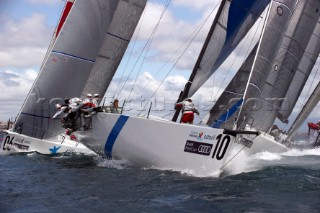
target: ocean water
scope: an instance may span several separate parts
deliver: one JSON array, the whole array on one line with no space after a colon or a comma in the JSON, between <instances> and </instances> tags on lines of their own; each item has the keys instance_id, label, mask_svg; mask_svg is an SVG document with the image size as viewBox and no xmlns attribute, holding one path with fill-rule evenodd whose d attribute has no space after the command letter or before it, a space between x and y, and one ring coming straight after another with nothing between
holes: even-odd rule
<instances>
[{"instance_id":1,"label":"ocean water","mask_svg":"<svg viewBox=\"0 0 320 213\"><path fill-rule=\"evenodd\" d=\"M147 168L137 168L123 161L115 160L109 160L96 156L89 156L74 154L51 156L46 156L34 153L20 155L0 156L0 213L15 212L20 213L33 212L153 212L306 212L320 212L320 149L311 149L309 150L292 150L281 155L272 153L259 153L249 158L241 155L228 165L225 172L219 177L210 176L203 177L185 172L180 172Z\"/></svg>"}]
</instances>

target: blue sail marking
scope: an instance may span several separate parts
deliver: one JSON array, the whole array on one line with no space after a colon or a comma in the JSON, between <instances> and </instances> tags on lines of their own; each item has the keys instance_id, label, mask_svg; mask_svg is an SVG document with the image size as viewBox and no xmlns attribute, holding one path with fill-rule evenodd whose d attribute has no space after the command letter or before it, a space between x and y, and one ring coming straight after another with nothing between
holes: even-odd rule
<instances>
[{"instance_id":1,"label":"blue sail marking","mask_svg":"<svg viewBox=\"0 0 320 213\"><path fill-rule=\"evenodd\" d=\"M240 30L237 28L241 27L246 17L251 13L251 9L256 2L256 0L232 0L230 6L228 16L227 32L227 36L226 41L227 41L234 35L237 30Z\"/></svg>"},{"instance_id":2,"label":"blue sail marking","mask_svg":"<svg viewBox=\"0 0 320 213\"><path fill-rule=\"evenodd\" d=\"M104 151L107 156L110 157L111 157L113 146L116 140L122 129L127 121L129 117L121 115L118 119L110 133L108 137L106 142Z\"/></svg>"},{"instance_id":3,"label":"blue sail marking","mask_svg":"<svg viewBox=\"0 0 320 213\"><path fill-rule=\"evenodd\" d=\"M228 110L217 119L212 125L213 128L220 128L222 124L226 122L237 110L241 105L243 101L243 99L238 100L229 110Z\"/></svg>"},{"instance_id":4,"label":"blue sail marking","mask_svg":"<svg viewBox=\"0 0 320 213\"><path fill-rule=\"evenodd\" d=\"M52 50L52 54L53 53L66 56L74 58L80 60L89 62L94 63L96 62L93 60L88 59L77 56L70 54L62 52Z\"/></svg>"}]
</instances>

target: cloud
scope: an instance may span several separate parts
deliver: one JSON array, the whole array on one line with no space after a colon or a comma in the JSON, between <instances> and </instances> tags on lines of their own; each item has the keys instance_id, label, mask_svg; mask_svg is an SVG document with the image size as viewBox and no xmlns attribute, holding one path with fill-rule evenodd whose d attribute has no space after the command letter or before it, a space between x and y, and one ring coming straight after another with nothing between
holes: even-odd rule
<instances>
[{"instance_id":1,"label":"cloud","mask_svg":"<svg viewBox=\"0 0 320 213\"><path fill-rule=\"evenodd\" d=\"M203 0L199 1L189 0L176 0L172 2L175 6L179 6L188 7L192 9L203 11L207 10L208 8L212 8L214 6L218 4L219 0Z\"/></svg>"},{"instance_id":2,"label":"cloud","mask_svg":"<svg viewBox=\"0 0 320 213\"><path fill-rule=\"evenodd\" d=\"M182 53L185 52L177 64L176 69L192 69L205 39L214 16L212 14L204 26L200 29L205 19L207 19L209 13L205 13L198 19L191 21L178 19L174 14L175 10L169 7L164 14L154 34L152 34L159 20L164 9L164 5L150 2L140 20L141 29L139 25L133 37L134 39L139 32L138 40L146 41L147 39L152 38L150 49L151 55L150 53L148 59L153 62L166 61L170 59L170 63L176 63Z\"/></svg>"},{"instance_id":3,"label":"cloud","mask_svg":"<svg viewBox=\"0 0 320 213\"><path fill-rule=\"evenodd\" d=\"M28 2L32 4L36 4L37 5L41 4L50 5L55 5L57 4L57 0L25 0Z\"/></svg>"},{"instance_id":4,"label":"cloud","mask_svg":"<svg viewBox=\"0 0 320 213\"><path fill-rule=\"evenodd\" d=\"M0 32L0 67L26 67L31 66L40 65L46 52L48 46L50 41L53 29L46 25L46 19L45 15L41 14L33 14L30 16L17 21L11 20L7 18L2 18L3 26Z\"/></svg>"},{"instance_id":5,"label":"cloud","mask_svg":"<svg viewBox=\"0 0 320 213\"><path fill-rule=\"evenodd\" d=\"M25 99L37 75L36 71L31 69L27 69L22 73L18 73L11 70L0 71L0 91L5 91L5 92L0 93L0 102L4 103L0 109L0 120L6 120L17 114L21 107L23 102Z\"/></svg>"}]
</instances>

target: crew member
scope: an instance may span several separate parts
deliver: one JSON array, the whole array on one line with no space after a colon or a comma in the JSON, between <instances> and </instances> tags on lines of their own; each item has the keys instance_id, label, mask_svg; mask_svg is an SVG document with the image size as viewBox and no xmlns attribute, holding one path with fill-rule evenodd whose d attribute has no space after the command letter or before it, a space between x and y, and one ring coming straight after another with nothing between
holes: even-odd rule
<instances>
[{"instance_id":1,"label":"crew member","mask_svg":"<svg viewBox=\"0 0 320 213\"><path fill-rule=\"evenodd\" d=\"M191 98L188 98L183 101L175 104L175 108L176 107L182 108L182 114L181 118L180 123L186 123L193 124L194 117L194 113L196 113L198 115L200 114L198 110L193 103Z\"/></svg>"},{"instance_id":2,"label":"crew member","mask_svg":"<svg viewBox=\"0 0 320 213\"><path fill-rule=\"evenodd\" d=\"M120 113L119 103L118 99L115 99L113 102L113 103L110 109L111 111L111 113L120 114L121 112Z\"/></svg>"}]
</instances>

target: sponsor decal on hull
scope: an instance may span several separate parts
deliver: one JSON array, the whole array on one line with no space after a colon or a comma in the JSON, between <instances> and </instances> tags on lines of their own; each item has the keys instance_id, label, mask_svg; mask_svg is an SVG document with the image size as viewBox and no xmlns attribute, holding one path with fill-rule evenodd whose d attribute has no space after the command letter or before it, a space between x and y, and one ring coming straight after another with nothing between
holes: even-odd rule
<instances>
[{"instance_id":1,"label":"sponsor decal on hull","mask_svg":"<svg viewBox=\"0 0 320 213\"><path fill-rule=\"evenodd\" d=\"M188 136L190 136L188 137L194 140L195 138L198 141L211 141L215 140L217 136L215 135L206 134L203 132L201 132L191 131Z\"/></svg>"},{"instance_id":2,"label":"sponsor decal on hull","mask_svg":"<svg viewBox=\"0 0 320 213\"><path fill-rule=\"evenodd\" d=\"M232 140L230 135L226 135L220 134L217 136L213 138L217 141L213 144L201 142L197 141L187 140L184 148L184 152L192 153L202 155L209 156L213 148L212 158L216 159L217 160L221 160L223 159ZM210 136L210 140L214 140L211 138Z\"/></svg>"},{"instance_id":3,"label":"sponsor decal on hull","mask_svg":"<svg viewBox=\"0 0 320 213\"><path fill-rule=\"evenodd\" d=\"M52 154L56 154L61 147L61 146L56 147L55 145L54 147L49 149L49 150L51 153Z\"/></svg>"},{"instance_id":4,"label":"sponsor decal on hull","mask_svg":"<svg viewBox=\"0 0 320 213\"><path fill-rule=\"evenodd\" d=\"M203 155L209 156L211 152L212 148L213 145L211 144L199 142L187 140L186 144L185 145L184 151L187 152Z\"/></svg>"},{"instance_id":5,"label":"sponsor decal on hull","mask_svg":"<svg viewBox=\"0 0 320 213\"><path fill-rule=\"evenodd\" d=\"M14 146L21 150L25 150L25 151L29 149L29 146L24 145L16 143L14 143L13 146Z\"/></svg>"}]
</instances>

